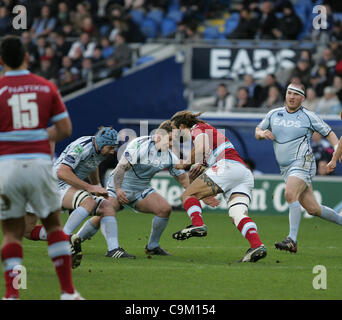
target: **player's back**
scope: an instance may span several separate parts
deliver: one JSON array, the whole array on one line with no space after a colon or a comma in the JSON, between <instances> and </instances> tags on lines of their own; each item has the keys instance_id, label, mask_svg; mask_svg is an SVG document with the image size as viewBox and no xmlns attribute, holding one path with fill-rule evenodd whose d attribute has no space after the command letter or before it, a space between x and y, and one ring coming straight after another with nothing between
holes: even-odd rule
<instances>
[{"instance_id":1,"label":"player's back","mask_svg":"<svg viewBox=\"0 0 342 320\"><path fill-rule=\"evenodd\" d=\"M26 70L17 70L7 72L4 76L0 78L0 112L1 116L0 127L0 156L10 156L16 158L25 158L50 157L50 146L48 140L47 128L50 121L56 121L66 116L66 109L55 86L44 78L33 74Z\"/></svg>"}]
</instances>

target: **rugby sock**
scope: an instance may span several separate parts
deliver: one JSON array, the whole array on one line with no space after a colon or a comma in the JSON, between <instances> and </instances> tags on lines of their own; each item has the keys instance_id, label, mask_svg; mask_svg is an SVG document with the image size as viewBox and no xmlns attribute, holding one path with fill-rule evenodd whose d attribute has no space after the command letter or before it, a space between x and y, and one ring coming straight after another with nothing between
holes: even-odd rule
<instances>
[{"instance_id":1,"label":"rugby sock","mask_svg":"<svg viewBox=\"0 0 342 320\"><path fill-rule=\"evenodd\" d=\"M101 231L105 238L107 243L108 248L108 252L119 247L118 238L118 230L117 221L115 217L113 216L106 216L101 219L100 225Z\"/></svg>"},{"instance_id":2,"label":"rugby sock","mask_svg":"<svg viewBox=\"0 0 342 320\"><path fill-rule=\"evenodd\" d=\"M89 220L87 220L78 232L77 235L81 238L82 242L88 239L89 239L96 234L99 229L94 226L90 218Z\"/></svg>"},{"instance_id":3,"label":"rugby sock","mask_svg":"<svg viewBox=\"0 0 342 320\"><path fill-rule=\"evenodd\" d=\"M31 240L47 240L47 234L45 228L41 225L36 225L32 231L31 232L31 236L30 234Z\"/></svg>"},{"instance_id":4,"label":"rugby sock","mask_svg":"<svg viewBox=\"0 0 342 320\"><path fill-rule=\"evenodd\" d=\"M63 231L68 235L72 234L73 231L81 224L84 219L88 217L89 213L88 212L84 207L80 206L73 210L68 219L64 227Z\"/></svg>"},{"instance_id":5,"label":"rugby sock","mask_svg":"<svg viewBox=\"0 0 342 320\"><path fill-rule=\"evenodd\" d=\"M149 240L147 247L149 250L153 249L159 246L159 242L160 238L168 223L169 219L170 218L164 218L156 216L155 215L152 221L152 228Z\"/></svg>"},{"instance_id":6,"label":"rugby sock","mask_svg":"<svg viewBox=\"0 0 342 320\"><path fill-rule=\"evenodd\" d=\"M52 260L59 280L62 292L69 293L69 294L74 293L74 289L72 281L71 260L71 256L69 238L62 230L52 232L47 235L48 247L48 254Z\"/></svg>"},{"instance_id":7,"label":"rugby sock","mask_svg":"<svg viewBox=\"0 0 342 320\"><path fill-rule=\"evenodd\" d=\"M289 228L290 228L288 237L290 237L295 243L297 240L297 236L299 228L302 215L301 208L299 201L295 201L295 202L289 204Z\"/></svg>"},{"instance_id":8,"label":"rugby sock","mask_svg":"<svg viewBox=\"0 0 342 320\"><path fill-rule=\"evenodd\" d=\"M19 274L13 272L14 267L22 264L23 254L23 250L21 244L15 243L9 243L2 248L1 252L1 256L3 267L4 272L5 284L6 289L5 298L19 298L19 292L18 288L15 288L13 280Z\"/></svg>"},{"instance_id":9,"label":"rugby sock","mask_svg":"<svg viewBox=\"0 0 342 320\"><path fill-rule=\"evenodd\" d=\"M249 241L251 248L255 248L260 246L263 244L262 243L257 232L257 227L255 223L250 217L247 217L242 219L239 223L237 227L238 229L245 238Z\"/></svg>"},{"instance_id":10,"label":"rugby sock","mask_svg":"<svg viewBox=\"0 0 342 320\"><path fill-rule=\"evenodd\" d=\"M322 210L321 215L320 217L324 219L329 221L334 222L337 224L342 225L342 216L341 216L334 210L330 208L323 205L321 205Z\"/></svg>"},{"instance_id":11,"label":"rugby sock","mask_svg":"<svg viewBox=\"0 0 342 320\"><path fill-rule=\"evenodd\" d=\"M188 215L191 219L192 223L192 225L197 226L202 226L204 223L202 217L202 208L200 202L197 198L193 197L189 197L184 203L184 207L187 212Z\"/></svg>"}]
</instances>

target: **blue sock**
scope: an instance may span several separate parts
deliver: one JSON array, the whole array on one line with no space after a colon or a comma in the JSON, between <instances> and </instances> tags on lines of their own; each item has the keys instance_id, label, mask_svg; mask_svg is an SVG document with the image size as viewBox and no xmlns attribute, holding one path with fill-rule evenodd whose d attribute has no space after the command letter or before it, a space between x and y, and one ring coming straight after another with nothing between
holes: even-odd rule
<instances>
[{"instance_id":1,"label":"blue sock","mask_svg":"<svg viewBox=\"0 0 342 320\"><path fill-rule=\"evenodd\" d=\"M321 215L320 217L328 221L334 222L337 224L342 225L342 216L341 216L334 210L330 208L323 205L321 205L322 210Z\"/></svg>"},{"instance_id":2,"label":"blue sock","mask_svg":"<svg viewBox=\"0 0 342 320\"><path fill-rule=\"evenodd\" d=\"M150 238L148 243L147 248L151 250L159 246L159 242L160 238L168 223L169 218L163 218L156 216L155 215L152 221L152 228Z\"/></svg>"},{"instance_id":3,"label":"blue sock","mask_svg":"<svg viewBox=\"0 0 342 320\"><path fill-rule=\"evenodd\" d=\"M63 229L64 233L65 233L68 235L72 234L75 229L81 224L84 219L88 217L89 213L88 212L84 207L80 206L81 207L77 207L70 215Z\"/></svg>"},{"instance_id":4,"label":"blue sock","mask_svg":"<svg viewBox=\"0 0 342 320\"><path fill-rule=\"evenodd\" d=\"M95 227L92 222L90 218L89 220L87 220L78 232L77 235L81 237L82 242L88 239L89 239L97 233L98 229L98 228Z\"/></svg>"},{"instance_id":5,"label":"blue sock","mask_svg":"<svg viewBox=\"0 0 342 320\"><path fill-rule=\"evenodd\" d=\"M301 219L302 215L301 208L299 201L292 202L294 203L289 204L289 219L290 231L288 237L289 237L294 241L296 242L297 240L297 236Z\"/></svg>"},{"instance_id":6,"label":"blue sock","mask_svg":"<svg viewBox=\"0 0 342 320\"><path fill-rule=\"evenodd\" d=\"M119 247L118 238L118 230L117 221L115 217L113 216L106 216L102 218L101 219L100 226L102 234L103 234L106 240L108 248L108 252Z\"/></svg>"}]
</instances>

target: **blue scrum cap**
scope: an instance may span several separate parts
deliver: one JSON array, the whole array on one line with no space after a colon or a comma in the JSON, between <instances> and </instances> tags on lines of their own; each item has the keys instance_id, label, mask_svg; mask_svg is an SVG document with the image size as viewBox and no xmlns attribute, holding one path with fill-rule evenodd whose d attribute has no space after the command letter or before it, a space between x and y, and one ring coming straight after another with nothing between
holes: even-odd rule
<instances>
[{"instance_id":1,"label":"blue scrum cap","mask_svg":"<svg viewBox=\"0 0 342 320\"><path fill-rule=\"evenodd\" d=\"M118 145L118 134L116 130L111 127L101 127L95 136L97 145L99 150L101 150L105 145L114 146Z\"/></svg>"}]
</instances>

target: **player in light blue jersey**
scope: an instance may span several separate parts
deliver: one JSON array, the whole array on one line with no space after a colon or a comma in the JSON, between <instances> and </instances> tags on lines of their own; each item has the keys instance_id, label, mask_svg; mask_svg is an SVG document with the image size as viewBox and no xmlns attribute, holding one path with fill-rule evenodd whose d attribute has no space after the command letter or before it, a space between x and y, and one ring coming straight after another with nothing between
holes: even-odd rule
<instances>
[{"instance_id":1,"label":"player in light blue jersey","mask_svg":"<svg viewBox=\"0 0 342 320\"><path fill-rule=\"evenodd\" d=\"M101 186L98 169L99 164L105 160L109 155L114 153L118 143L116 130L110 127L100 127L95 136L85 136L80 138L69 144L54 163L54 169L58 178L59 193L62 203L62 207L65 209L73 210L64 226L63 231L70 236L70 240L72 247L72 267L75 268L80 265L82 257L81 240L77 235L71 233L90 215L99 215L101 230L107 242L107 252L114 250L119 258L135 258L135 256L129 254L123 249L119 247L118 243L113 241L113 233L116 233L117 223L114 210L110 202L103 197L109 196L107 190ZM32 240L44 239L45 230L40 226L36 226L31 230L26 230L26 234ZM86 181L87 177L90 183Z\"/></svg>"},{"instance_id":2,"label":"player in light blue jersey","mask_svg":"<svg viewBox=\"0 0 342 320\"><path fill-rule=\"evenodd\" d=\"M280 167L281 173L286 183L285 192L285 198L289 205L289 219L290 229L288 237L281 242L274 243L277 249L293 252L297 252L297 238L301 217L301 206L303 206L309 214L320 217L326 220L342 225L342 217L332 209L318 203L314 196L312 185L312 179L316 173L316 166L310 143L313 132L318 132L328 140L330 144L336 147L338 143L337 137L328 124L313 112L302 107L302 103L305 98L305 90L304 86L292 83L287 87L286 98L286 103L285 107L278 108L271 110L256 128L255 133L256 139L261 140L265 139L272 140L276 159Z\"/></svg>"},{"instance_id":3,"label":"player in light blue jersey","mask_svg":"<svg viewBox=\"0 0 342 320\"><path fill-rule=\"evenodd\" d=\"M122 209L123 206L128 206L139 212L155 214L152 223L152 228L149 241L145 248L145 253L151 255L169 255L170 253L160 247L159 243L161 236L167 225L171 211L171 207L168 202L151 187L150 182L155 174L167 168L171 174L185 189L189 184L188 174L182 170L176 170L174 165L178 160L177 156L169 149L172 139L172 129L170 121L165 121L159 127L153 136L145 136L136 138L128 144L118 164L111 174L108 180L107 190L109 195L109 200L116 212ZM99 221L98 217L94 217L88 220L78 233L82 240L90 238L97 230Z\"/></svg>"}]
</instances>

